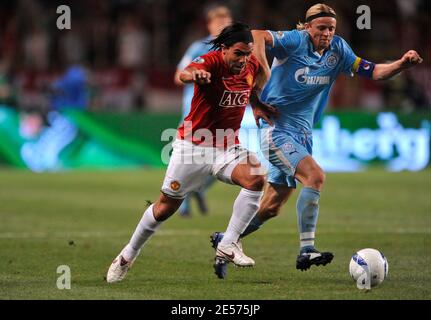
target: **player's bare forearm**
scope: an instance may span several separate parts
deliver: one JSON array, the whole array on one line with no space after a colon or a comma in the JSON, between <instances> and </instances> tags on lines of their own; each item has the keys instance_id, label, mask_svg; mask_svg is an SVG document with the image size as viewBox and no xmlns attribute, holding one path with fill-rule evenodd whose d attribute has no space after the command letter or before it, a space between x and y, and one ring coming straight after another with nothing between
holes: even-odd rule
<instances>
[{"instance_id":1,"label":"player's bare forearm","mask_svg":"<svg viewBox=\"0 0 431 320\"><path fill-rule=\"evenodd\" d=\"M254 39L254 49L253 53L259 61L262 70L266 78L267 78L265 82L270 78L271 73L269 65L267 60L265 51L266 45L273 46L273 40L271 36L267 31L259 30L252 30L252 34Z\"/></svg>"},{"instance_id":2,"label":"player's bare forearm","mask_svg":"<svg viewBox=\"0 0 431 320\"><path fill-rule=\"evenodd\" d=\"M404 70L414 66L418 64L422 63L423 60L416 51L410 50L404 54L402 58L398 60L391 63L383 64L376 64L373 73L373 80L385 80L390 78L394 76Z\"/></svg>"},{"instance_id":3,"label":"player's bare forearm","mask_svg":"<svg viewBox=\"0 0 431 320\"><path fill-rule=\"evenodd\" d=\"M404 70L406 68L403 68L401 64L401 60L397 60L397 61L391 63L383 64L376 64L376 65L373 72L373 80L386 80L394 76Z\"/></svg>"},{"instance_id":4,"label":"player's bare forearm","mask_svg":"<svg viewBox=\"0 0 431 320\"><path fill-rule=\"evenodd\" d=\"M194 83L202 85L203 84L207 84L211 82L211 73L207 71L202 69L190 68L186 68L180 73L179 78L183 83Z\"/></svg>"},{"instance_id":5,"label":"player's bare forearm","mask_svg":"<svg viewBox=\"0 0 431 320\"><path fill-rule=\"evenodd\" d=\"M185 83L180 80L180 78L181 70L179 70L177 69L174 76L174 83L178 86L183 86L184 84Z\"/></svg>"},{"instance_id":6,"label":"player's bare forearm","mask_svg":"<svg viewBox=\"0 0 431 320\"><path fill-rule=\"evenodd\" d=\"M257 95L258 96L260 96L260 94L270 77L270 74L269 74L264 70L262 65L260 63L260 67L258 72L256 76L255 82L254 89L253 89Z\"/></svg>"},{"instance_id":7,"label":"player's bare forearm","mask_svg":"<svg viewBox=\"0 0 431 320\"><path fill-rule=\"evenodd\" d=\"M262 90L254 88L251 93L250 96L250 106L251 104L252 108L259 107L262 103L259 98L261 91Z\"/></svg>"}]
</instances>

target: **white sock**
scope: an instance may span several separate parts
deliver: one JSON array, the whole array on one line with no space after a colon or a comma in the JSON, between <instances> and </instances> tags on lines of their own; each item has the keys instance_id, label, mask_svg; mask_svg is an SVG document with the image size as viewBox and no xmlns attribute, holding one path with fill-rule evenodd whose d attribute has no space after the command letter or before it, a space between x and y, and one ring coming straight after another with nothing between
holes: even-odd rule
<instances>
[{"instance_id":1,"label":"white sock","mask_svg":"<svg viewBox=\"0 0 431 320\"><path fill-rule=\"evenodd\" d=\"M220 243L223 245L227 245L233 242L237 242L240 236L248 226L250 222L257 212L259 207L259 203L263 192L261 191L254 191L242 188L239 194L234 203L233 208L233 212L226 231L222 240Z\"/></svg>"},{"instance_id":2,"label":"white sock","mask_svg":"<svg viewBox=\"0 0 431 320\"><path fill-rule=\"evenodd\" d=\"M153 208L154 204L151 204L144 213L133 234L130 241L123 250L122 253L123 257L128 261L132 260L139 254L140 250L143 246L149 239L153 235L156 230L163 222L155 220L153 212Z\"/></svg>"}]
</instances>

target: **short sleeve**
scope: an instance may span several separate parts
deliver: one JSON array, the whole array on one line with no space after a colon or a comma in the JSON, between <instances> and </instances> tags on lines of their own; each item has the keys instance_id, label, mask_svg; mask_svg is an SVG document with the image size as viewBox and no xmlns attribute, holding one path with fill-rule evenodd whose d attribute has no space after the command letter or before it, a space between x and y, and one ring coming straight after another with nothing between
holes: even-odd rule
<instances>
[{"instance_id":1,"label":"short sleeve","mask_svg":"<svg viewBox=\"0 0 431 320\"><path fill-rule=\"evenodd\" d=\"M283 59L287 57L295 51L300 46L301 42L301 36L300 32L296 30L288 31L268 31L271 35L273 39L274 46L271 48L270 53L274 55L278 59Z\"/></svg>"},{"instance_id":2,"label":"short sleeve","mask_svg":"<svg viewBox=\"0 0 431 320\"><path fill-rule=\"evenodd\" d=\"M341 71L346 74L353 76L354 67L355 63L359 59L344 39L340 38L340 54L343 58L341 67Z\"/></svg>"},{"instance_id":3,"label":"short sleeve","mask_svg":"<svg viewBox=\"0 0 431 320\"><path fill-rule=\"evenodd\" d=\"M200 49L202 45L198 42L194 42L193 44L189 46L184 55L178 64L177 67L178 70L182 70L186 68L196 57L200 55L202 50Z\"/></svg>"},{"instance_id":4,"label":"short sleeve","mask_svg":"<svg viewBox=\"0 0 431 320\"><path fill-rule=\"evenodd\" d=\"M207 70L205 71L211 72L211 69L214 67L216 60L212 55L211 53L199 56L192 60L192 62L188 65L185 67L192 67L198 69Z\"/></svg>"}]
</instances>

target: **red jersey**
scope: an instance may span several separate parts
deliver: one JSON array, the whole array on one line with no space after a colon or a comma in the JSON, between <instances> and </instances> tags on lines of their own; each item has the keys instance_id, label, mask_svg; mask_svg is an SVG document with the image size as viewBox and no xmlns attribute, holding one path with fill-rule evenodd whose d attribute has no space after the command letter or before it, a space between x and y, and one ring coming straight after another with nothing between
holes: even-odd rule
<instances>
[{"instance_id":1,"label":"red jersey","mask_svg":"<svg viewBox=\"0 0 431 320\"><path fill-rule=\"evenodd\" d=\"M240 74L236 75L230 72L227 65L223 59L222 51L212 51L195 59L188 67L193 67L198 69L202 69L211 73L211 83L202 85L195 84L193 97L190 112L184 120L183 124L178 128L178 138L192 141L193 143L207 146L224 147L230 145L239 143L238 137L238 133L242 119L252 91L259 68L258 60L252 55Z\"/></svg>"}]
</instances>

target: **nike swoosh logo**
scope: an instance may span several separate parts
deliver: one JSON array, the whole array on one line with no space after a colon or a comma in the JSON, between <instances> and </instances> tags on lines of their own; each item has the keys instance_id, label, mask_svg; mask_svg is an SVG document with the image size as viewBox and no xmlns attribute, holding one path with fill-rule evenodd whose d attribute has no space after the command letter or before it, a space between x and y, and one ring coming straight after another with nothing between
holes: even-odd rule
<instances>
[{"instance_id":1,"label":"nike swoosh logo","mask_svg":"<svg viewBox=\"0 0 431 320\"><path fill-rule=\"evenodd\" d=\"M226 254L228 253L224 252L223 251L218 249L218 251L228 257L228 258L233 260L235 256L235 254L233 251L232 254Z\"/></svg>"},{"instance_id":2,"label":"nike swoosh logo","mask_svg":"<svg viewBox=\"0 0 431 320\"><path fill-rule=\"evenodd\" d=\"M127 264L129 262L126 260L122 257L121 256L120 266L123 266Z\"/></svg>"}]
</instances>

